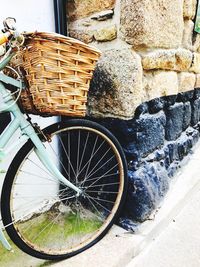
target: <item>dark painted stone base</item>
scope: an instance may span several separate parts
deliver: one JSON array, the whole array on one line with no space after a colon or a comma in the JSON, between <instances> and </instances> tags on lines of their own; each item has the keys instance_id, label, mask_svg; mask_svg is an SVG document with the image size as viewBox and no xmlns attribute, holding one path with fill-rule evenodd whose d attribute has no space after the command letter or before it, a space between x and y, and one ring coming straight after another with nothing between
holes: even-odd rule
<instances>
[{"instance_id":1,"label":"dark painted stone base","mask_svg":"<svg viewBox=\"0 0 200 267\"><path fill-rule=\"evenodd\" d=\"M95 120L109 129L117 138L123 147L128 163L128 172L129 184L127 200L119 221L120 225L127 229L133 230L137 222L142 222L149 218L153 210L155 210L165 195L169 188L170 180L179 168L184 157L190 153L191 149L197 142L199 138L200 122L200 88L195 90L174 96L158 98L142 104L136 109L135 117L131 120L124 120L107 118Z\"/></svg>"}]
</instances>

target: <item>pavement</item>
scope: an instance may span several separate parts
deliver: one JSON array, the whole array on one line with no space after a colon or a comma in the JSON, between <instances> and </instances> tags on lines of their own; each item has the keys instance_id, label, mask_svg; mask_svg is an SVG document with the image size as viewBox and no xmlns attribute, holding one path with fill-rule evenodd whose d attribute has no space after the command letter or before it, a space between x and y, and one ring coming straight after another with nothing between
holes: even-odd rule
<instances>
[{"instance_id":1,"label":"pavement","mask_svg":"<svg viewBox=\"0 0 200 267\"><path fill-rule=\"evenodd\" d=\"M48 266L57 267L146 267L200 267L200 174L200 141L191 155L185 159L179 173L172 179L169 191L159 209L154 213L150 219L142 224L136 233L128 232L118 226L114 226L104 238L94 246L83 253L69 259L56 263L38 260L26 255L21 252L17 252L17 247L14 251L20 254L9 262L1 264L2 267L13 266L13 261L15 266L26 267L31 267L35 266L40 267ZM7 258L9 258L11 254L8 253Z\"/></svg>"},{"instance_id":2,"label":"pavement","mask_svg":"<svg viewBox=\"0 0 200 267\"><path fill-rule=\"evenodd\" d=\"M154 267L200 267L200 211L200 190L198 190L192 197L188 204L183 208L179 215L175 217L168 227L162 232L160 236L155 239L150 246L128 264L127 267L145 267L143 266Z\"/></svg>"},{"instance_id":3,"label":"pavement","mask_svg":"<svg viewBox=\"0 0 200 267\"><path fill-rule=\"evenodd\" d=\"M150 220L147 221L140 226L138 232L134 234L123 230L120 227L114 226L104 239L90 249L79 255L67 260L50 265L56 267L117 267L200 267L200 144L198 144L193 153L183 162L183 166L171 182L171 187L166 197L161 206L155 213Z\"/></svg>"}]
</instances>

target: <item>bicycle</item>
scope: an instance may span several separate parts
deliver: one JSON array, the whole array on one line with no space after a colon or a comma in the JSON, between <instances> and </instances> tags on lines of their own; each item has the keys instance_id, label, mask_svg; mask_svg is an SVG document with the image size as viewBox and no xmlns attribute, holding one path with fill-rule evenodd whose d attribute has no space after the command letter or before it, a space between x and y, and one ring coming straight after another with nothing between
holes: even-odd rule
<instances>
[{"instance_id":1,"label":"bicycle","mask_svg":"<svg viewBox=\"0 0 200 267\"><path fill-rule=\"evenodd\" d=\"M102 126L94 122L84 119L69 119L65 122L58 122L41 130L39 126L27 119L20 109L17 101L21 91L26 89L22 79L10 77L1 72L0 77L0 90L4 103L1 107L0 112L11 112L12 120L0 137L0 161L15 148L21 147L12 161L7 171L3 185L1 199L1 212L4 228L12 241L24 252L35 257L48 260L57 260L69 258L87 249L97 243L108 231L115 221L123 205L127 189L127 165L124 153L119 143L112 133ZM18 34L15 28L15 21L7 18L4 22L4 33L0 37L0 44L7 43L8 51L0 62L0 71L4 69L16 53L16 46L23 38L23 34ZM17 129L21 129L19 139L13 141L12 145L7 148L7 143ZM7 249L12 249L6 239L2 230L0 230L0 240ZM16 88L14 92L10 89L10 85ZM10 47L11 39L14 44Z\"/></svg>"}]
</instances>

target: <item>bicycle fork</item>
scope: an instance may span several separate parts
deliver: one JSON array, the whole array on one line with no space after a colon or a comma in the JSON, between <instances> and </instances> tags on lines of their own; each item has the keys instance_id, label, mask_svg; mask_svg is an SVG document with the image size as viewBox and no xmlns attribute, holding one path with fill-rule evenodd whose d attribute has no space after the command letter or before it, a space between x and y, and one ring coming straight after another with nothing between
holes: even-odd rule
<instances>
[{"instance_id":1,"label":"bicycle fork","mask_svg":"<svg viewBox=\"0 0 200 267\"><path fill-rule=\"evenodd\" d=\"M35 147L35 152L43 164L49 171L53 176L53 178L59 181L63 184L75 191L77 194L78 197L82 192L78 187L73 184L65 177L62 174L55 165L53 161L47 155L45 147L33 128L29 122L29 124L23 131L27 135L29 136Z\"/></svg>"},{"instance_id":2,"label":"bicycle fork","mask_svg":"<svg viewBox=\"0 0 200 267\"><path fill-rule=\"evenodd\" d=\"M31 140L34 144L36 148L35 147L35 152L43 164L50 172L53 176L53 178L59 181L63 184L72 189L77 193L77 197L78 196L81 194L82 190L81 190L73 184L67 179L65 178L55 165L51 159L47 156L45 147L44 146L37 135L35 133L31 136L30 137Z\"/></svg>"}]
</instances>

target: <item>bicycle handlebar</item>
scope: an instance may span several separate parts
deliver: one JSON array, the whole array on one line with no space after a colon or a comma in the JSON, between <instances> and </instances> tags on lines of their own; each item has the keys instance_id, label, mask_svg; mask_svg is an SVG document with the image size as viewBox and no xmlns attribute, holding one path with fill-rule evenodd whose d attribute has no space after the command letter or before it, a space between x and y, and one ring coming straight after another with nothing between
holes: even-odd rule
<instances>
[{"instance_id":1,"label":"bicycle handlebar","mask_svg":"<svg viewBox=\"0 0 200 267\"><path fill-rule=\"evenodd\" d=\"M8 42L11 36L12 37L16 31L15 25L16 23L16 19L11 17L9 17L7 18L3 21L4 29L2 30L3 32L4 33L0 34L0 45L1 45Z\"/></svg>"},{"instance_id":2,"label":"bicycle handlebar","mask_svg":"<svg viewBox=\"0 0 200 267\"><path fill-rule=\"evenodd\" d=\"M7 43L6 51L7 51L4 55L0 60L0 70L1 70L8 64L12 57L23 43L24 43L24 38L23 34L19 34L15 26L16 21L14 18L10 18L10 17L3 21L4 28L0 34L0 45Z\"/></svg>"},{"instance_id":3,"label":"bicycle handlebar","mask_svg":"<svg viewBox=\"0 0 200 267\"><path fill-rule=\"evenodd\" d=\"M8 32L0 34L0 45L1 45L8 42L10 35L11 35L10 32Z\"/></svg>"},{"instance_id":4,"label":"bicycle handlebar","mask_svg":"<svg viewBox=\"0 0 200 267\"><path fill-rule=\"evenodd\" d=\"M20 34L17 30L15 26L16 22L15 18L8 17L3 21L4 29L3 29L1 34L0 35L0 45L4 44L5 43L9 43L8 46L13 48L18 47L23 44L23 40L24 40L23 34Z\"/></svg>"}]
</instances>

